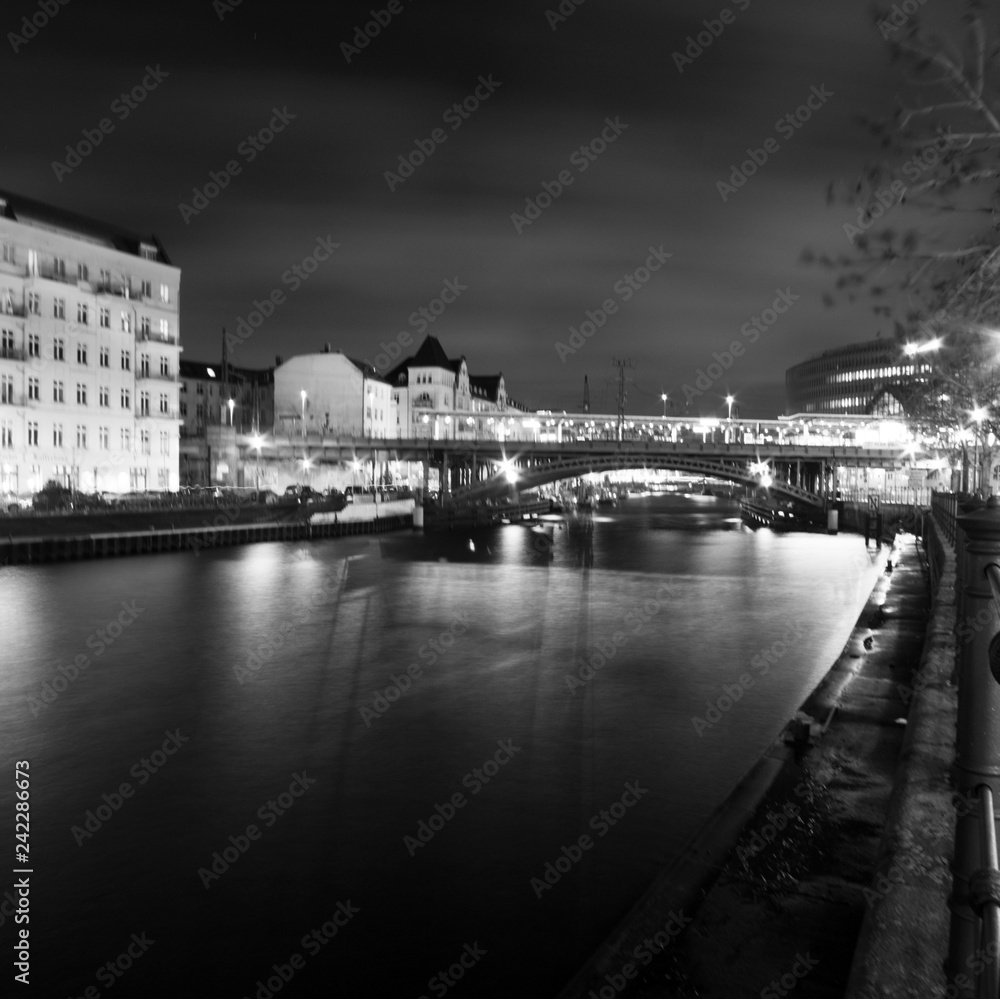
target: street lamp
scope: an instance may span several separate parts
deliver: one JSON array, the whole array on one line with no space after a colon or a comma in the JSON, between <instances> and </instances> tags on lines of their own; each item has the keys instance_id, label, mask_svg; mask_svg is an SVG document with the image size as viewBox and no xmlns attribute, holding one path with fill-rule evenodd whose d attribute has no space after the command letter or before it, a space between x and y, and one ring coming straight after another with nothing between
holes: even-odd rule
<instances>
[{"instance_id":1,"label":"street lamp","mask_svg":"<svg viewBox=\"0 0 1000 999\"><path fill-rule=\"evenodd\" d=\"M731 394L724 397L728 407L728 418L731 422L732 416L732 406L735 400L736 399Z\"/></svg>"},{"instance_id":2,"label":"street lamp","mask_svg":"<svg viewBox=\"0 0 1000 999\"><path fill-rule=\"evenodd\" d=\"M981 421L985 418L988 412L987 407L976 406L969 412L976 425L974 437L974 469L973 494L977 496L980 484L980 474L978 454L978 448L980 425Z\"/></svg>"},{"instance_id":3,"label":"street lamp","mask_svg":"<svg viewBox=\"0 0 1000 999\"><path fill-rule=\"evenodd\" d=\"M261 451L264 440L258 432L251 437L250 442L251 447L256 451L256 488L260 490L260 465Z\"/></svg>"},{"instance_id":4,"label":"street lamp","mask_svg":"<svg viewBox=\"0 0 1000 999\"><path fill-rule=\"evenodd\" d=\"M667 393L661 393L661 399L663 403L663 416L665 419L667 414L666 411L666 405L668 398Z\"/></svg>"},{"instance_id":5,"label":"street lamp","mask_svg":"<svg viewBox=\"0 0 1000 999\"><path fill-rule=\"evenodd\" d=\"M233 417L235 402L233 398L229 398L227 403L229 411L230 426L233 426Z\"/></svg>"}]
</instances>

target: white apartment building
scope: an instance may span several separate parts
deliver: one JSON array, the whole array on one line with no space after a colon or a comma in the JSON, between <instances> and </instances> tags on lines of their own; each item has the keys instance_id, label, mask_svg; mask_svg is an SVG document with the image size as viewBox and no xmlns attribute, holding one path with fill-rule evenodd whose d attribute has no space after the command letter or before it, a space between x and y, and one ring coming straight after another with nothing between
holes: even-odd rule
<instances>
[{"instance_id":1,"label":"white apartment building","mask_svg":"<svg viewBox=\"0 0 1000 999\"><path fill-rule=\"evenodd\" d=\"M438 339L428 335L413 356L403 361L385 376L391 387L395 416L394 436L401 438L447 438L532 439L531 432L525 430L526 409L508 397L503 375L471 376L465 357L449 359Z\"/></svg>"},{"instance_id":2,"label":"white apartment building","mask_svg":"<svg viewBox=\"0 0 1000 999\"><path fill-rule=\"evenodd\" d=\"M51 479L83 492L174 491L179 486L179 268L172 265L155 236L144 237L0 190L0 498L28 497Z\"/></svg>"},{"instance_id":3,"label":"white apartment building","mask_svg":"<svg viewBox=\"0 0 1000 999\"><path fill-rule=\"evenodd\" d=\"M390 387L371 366L352 359L328 346L322 353L296 355L274 369L274 433L291 437L307 435L333 436L337 435L386 438L395 424Z\"/></svg>"}]
</instances>

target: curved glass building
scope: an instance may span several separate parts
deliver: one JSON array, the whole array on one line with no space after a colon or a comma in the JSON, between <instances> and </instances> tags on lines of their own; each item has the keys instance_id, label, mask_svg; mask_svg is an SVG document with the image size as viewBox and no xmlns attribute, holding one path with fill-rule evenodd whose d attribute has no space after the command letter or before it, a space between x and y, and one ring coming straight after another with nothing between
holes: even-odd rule
<instances>
[{"instance_id":1,"label":"curved glass building","mask_svg":"<svg viewBox=\"0 0 1000 999\"><path fill-rule=\"evenodd\" d=\"M907 353L902 343L892 339L879 339L828 350L786 370L786 397L789 414L808 414L812 413L899 416L905 412L907 401L922 382L926 382L931 366L926 355Z\"/></svg>"}]
</instances>

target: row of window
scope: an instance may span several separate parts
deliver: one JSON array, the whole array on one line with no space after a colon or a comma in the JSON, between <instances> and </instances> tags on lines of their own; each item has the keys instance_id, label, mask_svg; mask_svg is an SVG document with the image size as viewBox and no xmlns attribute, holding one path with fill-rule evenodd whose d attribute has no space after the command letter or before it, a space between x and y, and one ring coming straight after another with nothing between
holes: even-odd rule
<instances>
[{"instance_id":1,"label":"row of window","mask_svg":"<svg viewBox=\"0 0 1000 999\"><path fill-rule=\"evenodd\" d=\"M29 275L35 276L46 272L61 280L67 280L67 274L73 273L72 268L67 268L66 258L54 256L43 261L37 250L27 249L23 254ZM121 272L100 268L95 272L98 285L104 288L120 286L131 290L132 284L131 276ZM11 243L5 242L0 245L0 259L4 263L17 265L22 257L21 248L17 248ZM89 265L78 261L75 268L76 281L89 281L91 274ZM140 255L145 259L156 260L158 256L157 248L149 244L140 243ZM152 298L152 282L147 279L139 279L140 296ZM159 298L161 302L170 303L170 293L168 284L159 283Z\"/></svg>"},{"instance_id":2,"label":"row of window","mask_svg":"<svg viewBox=\"0 0 1000 999\"><path fill-rule=\"evenodd\" d=\"M135 311L120 310L119 318L121 332L131 333L135 332ZM76 305L76 324L90 326L92 314L89 304L79 301ZM34 291L27 294L26 310L28 315L42 316L40 295ZM9 314L14 313L13 290L3 288L0 292L0 311ZM63 320L67 320L67 304L65 298L53 297L52 318ZM110 330L112 319L110 307L101 307L97 309L98 327ZM139 332L145 334L152 333L152 319L149 315L138 316ZM170 336L170 320L160 317L157 327L159 333L165 336Z\"/></svg>"},{"instance_id":3,"label":"row of window","mask_svg":"<svg viewBox=\"0 0 1000 999\"><path fill-rule=\"evenodd\" d=\"M132 431L128 428L122 428L120 432L120 445L122 450L132 450L133 439L141 454L152 454L152 436L149 430L143 429L133 436ZM0 446L7 449L15 448L14 421L0 421ZM28 421L27 426L27 434L26 445L30 447L40 446L40 429L38 421ZM83 450L88 449L88 428L84 425L76 425L75 448ZM110 450L111 432L109 427L98 427L98 448L102 450ZM52 425L52 446L63 447L66 439L63 425L58 423ZM162 430L159 435L159 454L165 456L170 455L170 433Z\"/></svg>"},{"instance_id":4,"label":"row of window","mask_svg":"<svg viewBox=\"0 0 1000 999\"><path fill-rule=\"evenodd\" d=\"M2 329L0 333L0 357L16 357L15 335L14 330ZM27 338L27 353L29 357L41 357L41 343L39 334L29 334ZM52 360L65 361L65 339L57 337L53 339ZM86 366L89 362L89 346L85 343L78 343L76 349L76 360L79 365ZM151 370L151 355L141 354L139 362L139 377L149 377ZM110 368L110 348L102 345L99 349L99 367ZM121 370L131 371L132 352L123 350L120 354ZM168 357L159 357L159 376L171 377Z\"/></svg>"},{"instance_id":5,"label":"row of window","mask_svg":"<svg viewBox=\"0 0 1000 999\"><path fill-rule=\"evenodd\" d=\"M3 374L0 378L0 403L11 405L16 404L14 389L14 378ZM36 377L28 377L28 401L41 402L41 386L40 379ZM65 382L55 379L52 383L52 402L57 403L65 403ZM76 383L76 404L83 406L88 405L88 386L84 383ZM150 407L151 393L144 390L138 394L141 415L149 415ZM102 385L98 387L98 402L101 407L110 407L110 387ZM131 389L123 387L120 391L121 408L130 410L132 396ZM168 393L159 393L159 413L164 414L169 413L170 398Z\"/></svg>"},{"instance_id":6,"label":"row of window","mask_svg":"<svg viewBox=\"0 0 1000 999\"><path fill-rule=\"evenodd\" d=\"M922 373L932 370L929 364L892 366L872 368L843 372L826 377L826 383L840 383L891 377L901 377L915 375L918 371Z\"/></svg>"}]
</instances>

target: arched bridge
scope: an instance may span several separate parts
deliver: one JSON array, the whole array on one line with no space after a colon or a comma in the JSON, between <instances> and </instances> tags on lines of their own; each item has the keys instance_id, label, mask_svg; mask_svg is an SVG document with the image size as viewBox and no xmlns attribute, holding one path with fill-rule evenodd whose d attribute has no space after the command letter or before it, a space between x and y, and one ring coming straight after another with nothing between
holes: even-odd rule
<instances>
[{"instance_id":1,"label":"arched bridge","mask_svg":"<svg viewBox=\"0 0 1000 999\"><path fill-rule=\"evenodd\" d=\"M453 502L470 502L506 493L514 480L520 490L586 474L643 468L671 470L727 480L750 487L760 485L760 473L766 470L771 476L770 492L807 504L821 506L827 473L838 467L865 467L896 468L904 465L901 449L851 447L834 445L707 443L656 441L591 441L552 443L531 442L435 441L445 482L453 469L468 470L472 475L459 476L467 482L450 491Z\"/></svg>"},{"instance_id":2,"label":"arched bridge","mask_svg":"<svg viewBox=\"0 0 1000 999\"><path fill-rule=\"evenodd\" d=\"M568 416L544 421L539 417L502 421L469 416L462 424L446 414L434 413L415 427L422 437L359 437L331 434L260 438L239 435L236 449L264 460L295 458L314 468L327 463L353 464L355 468L385 466L398 462L421 463L426 487L431 466L439 470L443 499L461 503L508 493L515 475L517 488L523 489L594 473L640 468L661 469L727 480L750 487L759 485L762 472L771 477L771 492L801 503L823 505L823 496L837 488L837 468L899 469L905 465L905 443L861 443L879 427L878 421L828 418L814 423L796 417L778 421L736 421L688 422L675 418L646 418L646 423L613 423L614 417Z\"/></svg>"}]
</instances>

